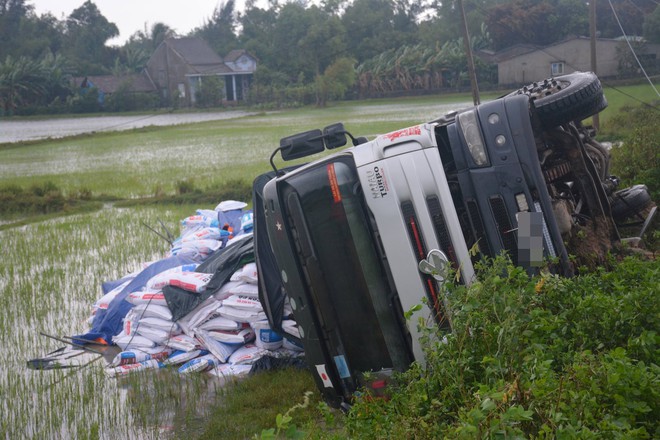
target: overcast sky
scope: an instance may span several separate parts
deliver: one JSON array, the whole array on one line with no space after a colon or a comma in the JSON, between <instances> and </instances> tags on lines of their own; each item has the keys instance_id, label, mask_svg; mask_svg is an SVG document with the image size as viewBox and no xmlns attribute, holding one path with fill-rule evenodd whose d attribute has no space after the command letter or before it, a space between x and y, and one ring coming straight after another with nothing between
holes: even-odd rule
<instances>
[{"instance_id":1,"label":"overcast sky","mask_svg":"<svg viewBox=\"0 0 660 440\"><path fill-rule=\"evenodd\" d=\"M181 1L173 0L92 0L103 16L118 27L120 34L118 38L112 40L108 43L122 45L134 32L145 29L145 22L148 30L153 23L162 22L174 29L178 34L185 34L189 31L202 25L206 19L210 18L214 10L222 0L185 0ZM85 0L28 0L26 4L32 4L35 8L35 12L39 15L49 12L59 19L64 19L85 2ZM236 1L237 6L244 2Z\"/></svg>"}]
</instances>

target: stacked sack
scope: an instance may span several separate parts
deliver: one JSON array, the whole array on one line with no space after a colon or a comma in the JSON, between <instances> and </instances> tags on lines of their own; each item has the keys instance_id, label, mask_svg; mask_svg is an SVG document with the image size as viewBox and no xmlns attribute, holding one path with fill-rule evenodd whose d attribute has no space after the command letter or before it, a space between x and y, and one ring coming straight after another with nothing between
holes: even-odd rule
<instances>
[{"instance_id":1,"label":"stacked sack","mask_svg":"<svg viewBox=\"0 0 660 440\"><path fill-rule=\"evenodd\" d=\"M302 348L271 330L258 297L258 275L255 263L248 263L238 269L224 285L185 316L174 323L162 290L165 285L176 286L190 293L203 293L214 274L196 272L197 264L189 264L166 270L152 277L140 291L130 293L126 299L133 306L125 316L121 333L113 337L112 342L123 349L105 371L110 376L124 375L132 372L175 365L181 374L207 371L211 374L224 378L242 376L249 372L254 362L266 355L278 357L302 355ZM252 212L241 212L239 228L213 218L213 211L199 209L195 215L183 220L181 236L173 243L169 255L185 255L200 263L216 250L232 244L252 232ZM295 321L285 320L283 326L288 333L298 335ZM102 307L112 300L112 291L96 302L95 307ZM240 202L230 202L218 204L235 209ZM114 290L118 291L130 281L130 274L124 282Z\"/></svg>"}]
</instances>

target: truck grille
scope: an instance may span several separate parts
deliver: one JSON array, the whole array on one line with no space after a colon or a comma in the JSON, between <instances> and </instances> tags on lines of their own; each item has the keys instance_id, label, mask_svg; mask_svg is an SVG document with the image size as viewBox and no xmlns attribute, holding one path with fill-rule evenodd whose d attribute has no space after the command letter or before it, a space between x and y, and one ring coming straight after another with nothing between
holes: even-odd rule
<instances>
[{"instance_id":1,"label":"truck grille","mask_svg":"<svg viewBox=\"0 0 660 440\"><path fill-rule=\"evenodd\" d=\"M419 223L412 202L406 201L401 204L401 210L404 217L409 238L413 246L413 249L417 258L417 263L426 258L427 254L427 250L423 238L422 232L419 227ZM426 295L434 311L434 316L438 325L442 328L449 328L450 324L445 314L443 304L441 299L434 279L431 275L420 273L425 284Z\"/></svg>"},{"instance_id":2,"label":"truck grille","mask_svg":"<svg viewBox=\"0 0 660 440\"><path fill-rule=\"evenodd\" d=\"M454 247L452 244L439 200L437 196L429 196L427 199L427 206L429 210L437 240L440 244L442 250L446 252L452 264L452 266L455 270L459 268L459 266Z\"/></svg>"},{"instance_id":3,"label":"truck grille","mask_svg":"<svg viewBox=\"0 0 660 440\"><path fill-rule=\"evenodd\" d=\"M501 196L492 196L489 200L491 209L493 214L503 247L508 253L513 263L517 265L517 248L516 235L511 223L504 201Z\"/></svg>"},{"instance_id":4,"label":"truck grille","mask_svg":"<svg viewBox=\"0 0 660 440\"><path fill-rule=\"evenodd\" d=\"M486 238L485 228L475 199L471 199L466 201L467 206L476 242L479 248L480 253L486 255L493 256L491 249Z\"/></svg>"}]
</instances>

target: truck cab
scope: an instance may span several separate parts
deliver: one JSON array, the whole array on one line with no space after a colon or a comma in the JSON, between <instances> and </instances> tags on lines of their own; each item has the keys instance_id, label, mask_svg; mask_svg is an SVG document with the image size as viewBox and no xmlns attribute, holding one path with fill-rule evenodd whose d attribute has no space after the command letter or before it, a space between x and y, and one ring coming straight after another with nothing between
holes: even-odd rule
<instances>
[{"instance_id":1,"label":"truck cab","mask_svg":"<svg viewBox=\"0 0 660 440\"><path fill-rule=\"evenodd\" d=\"M451 332L450 304L443 287L445 282L471 283L475 278L474 261L505 252L513 262L534 273L543 265L564 276L574 273L566 247L577 230L590 230L606 238L603 248L610 249L620 237L610 214L609 198L614 190L597 159L602 150L579 121L588 112L603 108L604 97L599 93L576 115L574 107L566 107L566 121L549 121L531 93L513 93L496 100L367 140L354 137L339 124L282 138L279 150L285 159L300 158L308 151L317 152L345 145L349 136L353 146L285 172L277 169L262 184L255 199L255 233L266 236L257 249L257 261L269 259L280 283L277 293L263 287L259 292L274 330L282 330L280 311L271 304L288 302L297 323L297 335L288 335L304 345L306 360L326 401L335 406L346 405L361 386L379 390L393 371L404 371L414 361L425 362L421 342L425 327L434 326Z\"/></svg>"}]
</instances>

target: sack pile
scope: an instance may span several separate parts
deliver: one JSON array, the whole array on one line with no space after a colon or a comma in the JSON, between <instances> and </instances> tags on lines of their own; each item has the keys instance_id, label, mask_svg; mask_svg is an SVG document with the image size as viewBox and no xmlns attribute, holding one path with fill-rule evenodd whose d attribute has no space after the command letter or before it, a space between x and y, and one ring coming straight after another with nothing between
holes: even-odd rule
<instances>
[{"instance_id":1,"label":"sack pile","mask_svg":"<svg viewBox=\"0 0 660 440\"><path fill-rule=\"evenodd\" d=\"M214 274L196 270L213 252L225 252L252 236L252 212L242 210L247 205L241 202L229 201L219 204L216 210L201 210L181 221L181 235L173 242L167 257L178 256L194 262L162 270L149 278L140 289L126 294L126 289L141 271L126 276L116 282L114 287L94 304L92 321L98 312L109 308L122 292L121 300L130 303L122 322L121 331L113 336L111 342L123 349L104 370L108 376L121 376L137 371L175 366L181 374L207 372L225 379L247 374L257 360L267 355L275 357L302 357L302 347L287 335L299 338L296 322L290 319L292 313L290 307L285 307L283 327L287 333L279 334L271 330L258 295L258 274L255 262L249 262L238 267L228 280L210 295L203 296ZM175 320L163 289L167 286L177 287L182 295L204 298L193 310Z\"/></svg>"}]
</instances>

